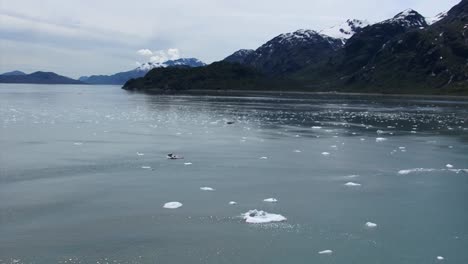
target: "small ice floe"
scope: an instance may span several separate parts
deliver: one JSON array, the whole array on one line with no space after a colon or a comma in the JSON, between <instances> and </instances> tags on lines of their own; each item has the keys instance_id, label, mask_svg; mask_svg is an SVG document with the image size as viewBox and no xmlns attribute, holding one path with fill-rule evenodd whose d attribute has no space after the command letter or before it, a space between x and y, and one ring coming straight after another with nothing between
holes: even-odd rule
<instances>
[{"instance_id":1,"label":"small ice floe","mask_svg":"<svg viewBox=\"0 0 468 264\"><path fill-rule=\"evenodd\" d=\"M230 201L229 204L230 205L235 205L238 203L234 201Z\"/></svg>"},{"instance_id":2,"label":"small ice floe","mask_svg":"<svg viewBox=\"0 0 468 264\"><path fill-rule=\"evenodd\" d=\"M445 259L445 258L441 256L437 256L437 260L441 261Z\"/></svg>"},{"instance_id":3,"label":"small ice floe","mask_svg":"<svg viewBox=\"0 0 468 264\"><path fill-rule=\"evenodd\" d=\"M310 128L315 129L320 129L323 127L319 126L313 126Z\"/></svg>"},{"instance_id":4,"label":"small ice floe","mask_svg":"<svg viewBox=\"0 0 468 264\"><path fill-rule=\"evenodd\" d=\"M359 177L359 175L348 175L344 177L350 179Z\"/></svg>"},{"instance_id":5,"label":"small ice floe","mask_svg":"<svg viewBox=\"0 0 468 264\"><path fill-rule=\"evenodd\" d=\"M324 251L319 251L318 254L325 255L330 255L334 252L331 250L322 250Z\"/></svg>"},{"instance_id":6,"label":"small ice floe","mask_svg":"<svg viewBox=\"0 0 468 264\"><path fill-rule=\"evenodd\" d=\"M190 162L185 162L184 165L187 166L194 164Z\"/></svg>"},{"instance_id":7,"label":"small ice floe","mask_svg":"<svg viewBox=\"0 0 468 264\"><path fill-rule=\"evenodd\" d=\"M263 156L259 158L259 159L265 160L269 158L265 156Z\"/></svg>"},{"instance_id":8,"label":"small ice floe","mask_svg":"<svg viewBox=\"0 0 468 264\"><path fill-rule=\"evenodd\" d=\"M172 153L168 153L170 154L167 154L166 158L169 159L173 160L180 159L184 159L184 157L179 155L176 155Z\"/></svg>"},{"instance_id":9,"label":"small ice floe","mask_svg":"<svg viewBox=\"0 0 468 264\"><path fill-rule=\"evenodd\" d=\"M329 147L336 149L338 147L336 145L332 145Z\"/></svg>"},{"instance_id":10,"label":"small ice floe","mask_svg":"<svg viewBox=\"0 0 468 264\"><path fill-rule=\"evenodd\" d=\"M297 149L292 152L298 153L301 153L302 151Z\"/></svg>"},{"instance_id":11,"label":"small ice floe","mask_svg":"<svg viewBox=\"0 0 468 264\"><path fill-rule=\"evenodd\" d=\"M360 141L365 141L367 139L363 138L360 138Z\"/></svg>"},{"instance_id":12,"label":"small ice floe","mask_svg":"<svg viewBox=\"0 0 468 264\"><path fill-rule=\"evenodd\" d=\"M268 198L263 200L265 202L275 203L279 201L275 198Z\"/></svg>"},{"instance_id":13,"label":"small ice floe","mask_svg":"<svg viewBox=\"0 0 468 264\"><path fill-rule=\"evenodd\" d=\"M74 142L73 145L80 146L84 144L81 142Z\"/></svg>"},{"instance_id":14,"label":"small ice floe","mask_svg":"<svg viewBox=\"0 0 468 264\"><path fill-rule=\"evenodd\" d=\"M138 152L136 154L139 156L144 156L146 154Z\"/></svg>"},{"instance_id":15,"label":"small ice floe","mask_svg":"<svg viewBox=\"0 0 468 264\"><path fill-rule=\"evenodd\" d=\"M427 168L414 168L412 169L407 169L398 171L398 174L404 175L412 173L423 172L431 172L436 170L437 169Z\"/></svg>"},{"instance_id":16,"label":"small ice floe","mask_svg":"<svg viewBox=\"0 0 468 264\"><path fill-rule=\"evenodd\" d=\"M255 210L250 210L242 215L242 216L246 223L257 224L262 224L276 222L282 222L287 220L287 218L279 214L274 214L266 212L261 210Z\"/></svg>"},{"instance_id":17,"label":"small ice floe","mask_svg":"<svg viewBox=\"0 0 468 264\"><path fill-rule=\"evenodd\" d=\"M361 184L353 182L348 182L343 185L353 187L357 187L361 186Z\"/></svg>"},{"instance_id":18,"label":"small ice floe","mask_svg":"<svg viewBox=\"0 0 468 264\"><path fill-rule=\"evenodd\" d=\"M216 189L209 187L200 187L200 190L205 191L213 191Z\"/></svg>"},{"instance_id":19,"label":"small ice floe","mask_svg":"<svg viewBox=\"0 0 468 264\"><path fill-rule=\"evenodd\" d=\"M324 156L328 156L331 154L328 152L322 152L321 154Z\"/></svg>"},{"instance_id":20,"label":"small ice floe","mask_svg":"<svg viewBox=\"0 0 468 264\"><path fill-rule=\"evenodd\" d=\"M163 208L170 209L176 209L181 207L182 205L182 203L174 201L175 202L169 202L164 204L163 207Z\"/></svg>"},{"instance_id":21,"label":"small ice floe","mask_svg":"<svg viewBox=\"0 0 468 264\"><path fill-rule=\"evenodd\" d=\"M373 228L377 227L377 224L372 222L367 222L366 221L365 226L369 228Z\"/></svg>"},{"instance_id":22,"label":"small ice floe","mask_svg":"<svg viewBox=\"0 0 468 264\"><path fill-rule=\"evenodd\" d=\"M142 169L151 169L151 167L149 166L141 166Z\"/></svg>"},{"instance_id":23,"label":"small ice floe","mask_svg":"<svg viewBox=\"0 0 468 264\"><path fill-rule=\"evenodd\" d=\"M453 165L449 164L446 164L446 167L450 169L453 168Z\"/></svg>"},{"instance_id":24,"label":"small ice floe","mask_svg":"<svg viewBox=\"0 0 468 264\"><path fill-rule=\"evenodd\" d=\"M383 142L387 140L387 138L379 137L377 139L376 137L376 142Z\"/></svg>"}]
</instances>

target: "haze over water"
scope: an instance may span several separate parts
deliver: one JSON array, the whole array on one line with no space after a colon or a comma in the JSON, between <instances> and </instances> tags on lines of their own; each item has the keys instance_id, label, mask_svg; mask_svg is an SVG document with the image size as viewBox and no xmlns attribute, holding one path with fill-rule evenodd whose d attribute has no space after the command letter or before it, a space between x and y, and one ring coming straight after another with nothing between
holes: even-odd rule
<instances>
[{"instance_id":1,"label":"haze over water","mask_svg":"<svg viewBox=\"0 0 468 264\"><path fill-rule=\"evenodd\" d=\"M429 98L326 95L296 95L247 97L203 96L166 96L129 93L116 86L2 85L0 93L0 263L341 263L384 264L407 263L468 263L468 101L439 98ZM263 224L249 224L240 216L253 208L284 216L288 221ZM182 203L178 209L165 209L163 204L176 201ZM184 159L166 160L167 153L182 155ZM200 187L212 187L214 191L202 191ZM264 202L268 198L278 199L275 203ZM330 249L333 254L318 254ZM375 227L366 226L367 222L376 223Z\"/></svg>"}]
</instances>

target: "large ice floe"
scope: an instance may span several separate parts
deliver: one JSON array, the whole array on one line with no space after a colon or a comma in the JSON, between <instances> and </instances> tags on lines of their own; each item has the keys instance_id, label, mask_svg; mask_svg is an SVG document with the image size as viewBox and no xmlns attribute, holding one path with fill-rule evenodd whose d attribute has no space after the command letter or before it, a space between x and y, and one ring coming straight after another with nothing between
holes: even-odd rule
<instances>
[{"instance_id":1,"label":"large ice floe","mask_svg":"<svg viewBox=\"0 0 468 264\"><path fill-rule=\"evenodd\" d=\"M255 210L250 210L242 215L242 217L245 221L246 223L257 224L262 224L276 222L282 222L287 220L287 218L279 214L274 214L259 210L253 209Z\"/></svg>"},{"instance_id":2,"label":"large ice floe","mask_svg":"<svg viewBox=\"0 0 468 264\"><path fill-rule=\"evenodd\" d=\"M175 202L169 202L164 204L163 207L163 208L170 209L176 209L182 206L182 203L174 201Z\"/></svg>"}]
</instances>

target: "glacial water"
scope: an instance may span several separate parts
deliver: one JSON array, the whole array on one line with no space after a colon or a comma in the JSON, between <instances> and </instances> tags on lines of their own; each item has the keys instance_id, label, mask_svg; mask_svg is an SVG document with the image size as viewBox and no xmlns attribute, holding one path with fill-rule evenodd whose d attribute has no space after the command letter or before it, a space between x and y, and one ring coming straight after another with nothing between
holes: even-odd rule
<instances>
[{"instance_id":1,"label":"glacial water","mask_svg":"<svg viewBox=\"0 0 468 264\"><path fill-rule=\"evenodd\" d=\"M468 263L468 101L442 98L329 95L191 96L169 96L129 93L116 86L3 85L0 89L0 263L220 263L358 263L363 264ZM179 155L184 159L166 159L168 153Z\"/></svg>"}]
</instances>

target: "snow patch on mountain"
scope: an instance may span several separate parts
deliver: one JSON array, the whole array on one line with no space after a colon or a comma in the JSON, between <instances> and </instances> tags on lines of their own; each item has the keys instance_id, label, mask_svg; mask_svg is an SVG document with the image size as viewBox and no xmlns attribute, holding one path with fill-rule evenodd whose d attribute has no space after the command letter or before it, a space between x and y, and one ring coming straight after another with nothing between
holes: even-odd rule
<instances>
[{"instance_id":1,"label":"snow patch on mountain","mask_svg":"<svg viewBox=\"0 0 468 264\"><path fill-rule=\"evenodd\" d=\"M357 32L361 29L372 24L366 20L352 19L348 19L347 21L341 24L325 29L322 30L318 33L325 35L335 38L340 39L344 42L348 39L350 38Z\"/></svg>"},{"instance_id":2,"label":"snow patch on mountain","mask_svg":"<svg viewBox=\"0 0 468 264\"><path fill-rule=\"evenodd\" d=\"M426 19L426 23L429 25L431 25L439 21L447 16L447 12L442 12L433 17L427 17Z\"/></svg>"}]
</instances>

